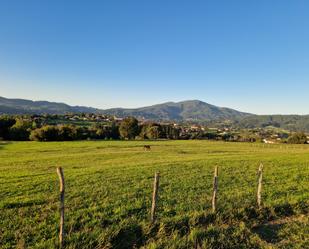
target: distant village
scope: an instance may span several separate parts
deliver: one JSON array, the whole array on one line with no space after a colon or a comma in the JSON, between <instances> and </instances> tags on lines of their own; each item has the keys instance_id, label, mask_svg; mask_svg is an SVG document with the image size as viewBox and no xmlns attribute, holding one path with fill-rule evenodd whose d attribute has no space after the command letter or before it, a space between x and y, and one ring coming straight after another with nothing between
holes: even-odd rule
<instances>
[{"instance_id":1,"label":"distant village","mask_svg":"<svg viewBox=\"0 0 309 249\"><path fill-rule=\"evenodd\" d=\"M160 121L156 122L148 120L139 117L138 122L141 131L143 127L158 127L157 132L152 134L153 135L136 136L136 139L201 139L243 142L258 142L268 144L293 143L309 143L309 134L300 133L302 134L279 129L274 127L247 129L242 129L231 125L221 124L216 127L207 126L207 125L196 124L191 121L185 122ZM30 120L38 127L49 125L71 125L81 127L88 127L88 129L99 129L108 130L108 127L115 126L119 127L125 118L111 115L84 113L80 114L53 115L49 114L43 115L27 115L15 116L16 119ZM167 135L166 129L170 133L172 128L172 135ZM90 138L96 138L100 139L102 137L91 136ZM302 141L298 141L299 138ZM85 136L90 134L85 134Z\"/></svg>"}]
</instances>

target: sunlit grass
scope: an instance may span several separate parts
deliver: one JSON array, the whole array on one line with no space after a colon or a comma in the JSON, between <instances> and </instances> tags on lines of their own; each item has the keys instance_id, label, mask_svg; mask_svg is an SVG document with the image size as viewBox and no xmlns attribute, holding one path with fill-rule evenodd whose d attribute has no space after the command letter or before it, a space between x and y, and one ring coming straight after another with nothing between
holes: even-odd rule
<instances>
[{"instance_id":1,"label":"sunlit grass","mask_svg":"<svg viewBox=\"0 0 309 249\"><path fill-rule=\"evenodd\" d=\"M248 237L249 241L243 241L235 235L240 245L263 246L263 240L256 234L250 230L250 219L246 220L243 229L237 214L242 215L255 205L256 181L256 173L260 163L264 163L264 168L262 200L266 210L288 204L297 213L297 205L305 205L301 212L306 213L309 196L309 145L272 145L199 141L85 141L81 142L56 142L44 143L32 142L6 143L0 144L0 248L56 248L58 233L58 181L56 173L56 166L63 166L66 183L66 248L129 248L133 246L151 248L188 248L198 240L201 247L207 242L211 249L214 245L206 239L212 236L216 239L216 234L249 233ZM214 220L207 225L200 221L194 222L201 216L210 217L213 169L219 165L219 182L218 213ZM149 223L153 177L156 171L160 171L160 182L158 216L158 224L152 227ZM304 232L309 227L302 224L299 228L300 237L294 238L296 245L302 245ZM237 230L225 231L224 224L231 228L235 221ZM151 144L151 151L143 151L143 144ZM216 240L224 241L229 239L220 237ZM294 224L293 231L299 227Z\"/></svg>"}]
</instances>

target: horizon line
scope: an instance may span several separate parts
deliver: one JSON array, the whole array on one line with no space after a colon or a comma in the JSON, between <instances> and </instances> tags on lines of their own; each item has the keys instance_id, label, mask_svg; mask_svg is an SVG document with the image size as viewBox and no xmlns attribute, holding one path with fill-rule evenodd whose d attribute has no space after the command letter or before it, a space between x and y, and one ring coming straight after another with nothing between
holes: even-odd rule
<instances>
[{"instance_id":1,"label":"horizon line","mask_svg":"<svg viewBox=\"0 0 309 249\"><path fill-rule=\"evenodd\" d=\"M263 114L259 113L259 114L248 111L243 111L237 108L230 107L217 105L215 104L209 103L205 101L197 99L193 99L168 101L157 103L146 105L142 105L134 107L115 107L101 108L88 105L80 104L74 104L63 101L56 101L48 99L33 99L18 97L10 97L0 96L1 97L6 99L15 100L24 100L36 102L45 102L68 105L74 107L83 107L96 109L104 111L111 109L137 109L159 105L170 103L176 103L192 101L198 101L221 108L225 108L232 109L236 111L250 114L260 116L308 116L309 114L290 113L286 114L279 113L273 114Z\"/></svg>"}]
</instances>

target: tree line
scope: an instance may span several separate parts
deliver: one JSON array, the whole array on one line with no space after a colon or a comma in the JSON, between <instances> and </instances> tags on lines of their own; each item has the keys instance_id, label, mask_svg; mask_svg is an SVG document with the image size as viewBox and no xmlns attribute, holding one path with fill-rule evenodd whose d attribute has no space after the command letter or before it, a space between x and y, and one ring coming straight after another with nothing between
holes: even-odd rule
<instances>
[{"instance_id":1,"label":"tree line","mask_svg":"<svg viewBox=\"0 0 309 249\"><path fill-rule=\"evenodd\" d=\"M0 116L0 139L6 140L25 141L31 140L34 141L68 141L94 139L117 140L122 139L131 140L135 139L139 140L150 139L199 139L245 142L262 142L264 137L268 137L271 135L264 131L260 132L244 130L224 132L213 131L205 129L192 130L185 126L169 124L162 124L154 122L139 123L137 119L133 117L128 117L118 122L114 120L109 122L94 122L89 125L78 125L70 123L66 124L48 124L48 118L35 118L19 116ZM303 144L307 143L307 135L301 132L293 132L280 142L295 144Z\"/></svg>"},{"instance_id":2,"label":"tree line","mask_svg":"<svg viewBox=\"0 0 309 249\"><path fill-rule=\"evenodd\" d=\"M67 141L91 139L104 139L108 140L127 139L179 139L179 129L169 125L164 125L157 123L150 122L145 124L139 124L137 119L133 117L128 117L124 119L119 123L113 122L107 124L98 122L93 124L90 126L80 126L72 124L65 124L51 125L38 122L31 119L15 118L8 116L0 117L0 138L6 140L25 141L29 140L36 141Z\"/></svg>"}]
</instances>

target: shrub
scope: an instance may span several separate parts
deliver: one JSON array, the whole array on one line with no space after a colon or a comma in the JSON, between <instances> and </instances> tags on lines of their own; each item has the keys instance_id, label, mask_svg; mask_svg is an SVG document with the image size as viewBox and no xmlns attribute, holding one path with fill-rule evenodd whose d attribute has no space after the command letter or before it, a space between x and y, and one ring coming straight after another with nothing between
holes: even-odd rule
<instances>
[{"instance_id":1,"label":"shrub","mask_svg":"<svg viewBox=\"0 0 309 249\"><path fill-rule=\"evenodd\" d=\"M58 139L56 140L63 141L69 141L76 140L78 137L78 135L76 127L72 125L61 125L57 127L58 129Z\"/></svg>"},{"instance_id":2,"label":"shrub","mask_svg":"<svg viewBox=\"0 0 309 249\"><path fill-rule=\"evenodd\" d=\"M121 123L119 129L120 136L125 139L133 139L138 135L139 131L138 120L133 117L126 117Z\"/></svg>"},{"instance_id":3,"label":"shrub","mask_svg":"<svg viewBox=\"0 0 309 249\"><path fill-rule=\"evenodd\" d=\"M0 116L0 137L4 139L9 139L9 131L10 127L12 127L16 122L17 121L13 118L6 116Z\"/></svg>"},{"instance_id":4,"label":"shrub","mask_svg":"<svg viewBox=\"0 0 309 249\"><path fill-rule=\"evenodd\" d=\"M9 129L9 136L11 140L24 141L29 140L29 137L33 124L31 121L21 119L17 119L15 124Z\"/></svg>"},{"instance_id":5,"label":"shrub","mask_svg":"<svg viewBox=\"0 0 309 249\"><path fill-rule=\"evenodd\" d=\"M58 132L58 128L56 126L48 125L46 126L44 126L41 128L36 129L32 131L29 138L34 141L55 141L59 140Z\"/></svg>"},{"instance_id":6,"label":"shrub","mask_svg":"<svg viewBox=\"0 0 309 249\"><path fill-rule=\"evenodd\" d=\"M292 144L306 144L307 142L307 136L303 133L297 132L299 133L295 133L291 135L290 135L287 141L287 143Z\"/></svg>"}]
</instances>

